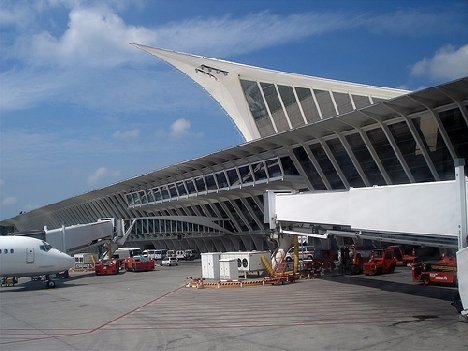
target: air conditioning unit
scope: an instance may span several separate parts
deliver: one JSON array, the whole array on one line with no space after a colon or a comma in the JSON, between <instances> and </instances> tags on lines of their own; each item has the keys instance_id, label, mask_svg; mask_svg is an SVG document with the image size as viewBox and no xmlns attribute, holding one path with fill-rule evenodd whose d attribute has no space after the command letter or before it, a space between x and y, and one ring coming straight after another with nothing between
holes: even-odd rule
<instances>
[{"instance_id":1,"label":"air conditioning unit","mask_svg":"<svg viewBox=\"0 0 468 351\"><path fill-rule=\"evenodd\" d=\"M247 251L245 252L226 252L221 254L221 259L235 259L237 262L238 271L243 272L255 272L259 273L267 270L261 259L262 255L271 266L271 253L267 251Z\"/></svg>"}]
</instances>

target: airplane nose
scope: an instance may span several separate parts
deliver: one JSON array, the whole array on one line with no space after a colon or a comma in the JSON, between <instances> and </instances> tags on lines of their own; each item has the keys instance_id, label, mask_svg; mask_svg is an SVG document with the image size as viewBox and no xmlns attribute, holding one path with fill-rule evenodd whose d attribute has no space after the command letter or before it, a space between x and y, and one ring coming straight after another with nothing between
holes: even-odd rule
<instances>
[{"instance_id":1,"label":"airplane nose","mask_svg":"<svg viewBox=\"0 0 468 351\"><path fill-rule=\"evenodd\" d=\"M61 253L60 256L60 266L61 270L67 270L73 267L74 265L74 258L64 253Z\"/></svg>"}]
</instances>

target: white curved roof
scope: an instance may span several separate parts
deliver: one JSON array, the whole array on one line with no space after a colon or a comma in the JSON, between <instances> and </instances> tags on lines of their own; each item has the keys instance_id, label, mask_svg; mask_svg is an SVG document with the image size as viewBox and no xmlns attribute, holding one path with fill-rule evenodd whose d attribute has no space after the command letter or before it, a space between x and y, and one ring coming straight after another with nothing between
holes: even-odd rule
<instances>
[{"instance_id":1,"label":"white curved roof","mask_svg":"<svg viewBox=\"0 0 468 351\"><path fill-rule=\"evenodd\" d=\"M380 101L389 99L409 93L405 90L371 86L277 71L211 58L151 47L139 44L131 44L167 62L188 76L206 90L221 106L232 119L246 140L249 141L301 126L318 120L336 116Z\"/></svg>"}]
</instances>

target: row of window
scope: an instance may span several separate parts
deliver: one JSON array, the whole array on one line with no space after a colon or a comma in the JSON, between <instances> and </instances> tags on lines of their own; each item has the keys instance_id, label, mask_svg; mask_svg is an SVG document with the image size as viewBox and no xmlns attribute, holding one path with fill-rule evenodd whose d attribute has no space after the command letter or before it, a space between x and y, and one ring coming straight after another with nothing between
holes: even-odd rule
<instances>
[{"instance_id":1,"label":"row of window","mask_svg":"<svg viewBox=\"0 0 468 351\"><path fill-rule=\"evenodd\" d=\"M215 192L222 190L227 190L242 186L251 186L255 184L264 183L281 178L285 175L299 175L297 171L289 157L278 159L272 159L224 170L210 174L201 175L176 182L149 189L145 189L126 194L127 203L129 207L133 207L143 204L160 203L167 200Z\"/></svg>"},{"instance_id":2,"label":"row of window","mask_svg":"<svg viewBox=\"0 0 468 351\"><path fill-rule=\"evenodd\" d=\"M309 145L305 148L301 146L294 148L293 152L307 175L314 190L347 189L351 187L359 187L377 185L391 185L454 179L454 158L468 159L468 126L458 108L452 110L439 113L439 125L430 114L426 114L380 128L371 129L360 133L356 131L345 136Z\"/></svg>"},{"instance_id":3,"label":"row of window","mask_svg":"<svg viewBox=\"0 0 468 351\"><path fill-rule=\"evenodd\" d=\"M219 231L211 227L199 224L179 220L159 219L155 219L150 218L146 219L138 219L130 232L130 235L164 234L168 235L174 235L180 233L214 233Z\"/></svg>"},{"instance_id":4,"label":"row of window","mask_svg":"<svg viewBox=\"0 0 468 351\"><path fill-rule=\"evenodd\" d=\"M262 137L274 134L278 132L289 130L312 122L342 114L382 101L382 99L374 98L362 95L335 92L326 90L315 89L304 87L297 87L278 85L271 83L259 82L241 79L240 82L251 112L253 118Z\"/></svg>"},{"instance_id":5,"label":"row of window","mask_svg":"<svg viewBox=\"0 0 468 351\"><path fill-rule=\"evenodd\" d=\"M12 254L16 251L12 248L10 249L0 249L0 254L5 253L3 254L7 254L10 253Z\"/></svg>"},{"instance_id":6,"label":"row of window","mask_svg":"<svg viewBox=\"0 0 468 351\"><path fill-rule=\"evenodd\" d=\"M376 128L357 131L350 131L345 135L341 135L308 145L294 148L293 157L298 161L312 186L311 190L343 189L349 187L356 187L453 179L454 177L453 164L454 158L468 159L468 126L459 108L437 113L437 124L431 114L426 113L408 120L401 120L395 123ZM192 178L151 189L146 189L127 194L125 200L134 214L127 215L123 197L115 194L65 210L79 217L83 211L83 219L87 215L93 220L102 217L111 217L128 218L136 216L146 217L146 212L139 213L137 205L169 199L228 188L232 184L250 185L287 174L298 174L290 158L286 157L279 160L267 160L220 172ZM257 219L262 217L262 209L253 210L254 206L250 204L244 205L250 198L243 198L222 205L217 204L178 208L173 214L168 211L160 215L172 215L207 216L230 219L222 225L229 226L231 232L255 230L259 228ZM108 212L108 207L114 210L122 209L123 213L117 216ZM231 215L222 214L224 207Z\"/></svg>"},{"instance_id":7,"label":"row of window","mask_svg":"<svg viewBox=\"0 0 468 351\"><path fill-rule=\"evenodd\" d=\"M155 216L155 218L147 218L137 219L130 232L133 235L157 234L184 233L212 233L219 232L220 228L223 228L223 232L235 233L236 232L249 232L263 230L263 196L259 196L255 198L249 197L228 201L208 203L169 209L162 209L156 213L149 213L148 216ZM219 219L213 221L213 227L206 225L183 221L177 219L178 216L209 217ZM131 220L125 220L125 228L126 232L130 228ZM173 219L161 218L156 217L173 217Z\"/></svg>"}]
</instances>

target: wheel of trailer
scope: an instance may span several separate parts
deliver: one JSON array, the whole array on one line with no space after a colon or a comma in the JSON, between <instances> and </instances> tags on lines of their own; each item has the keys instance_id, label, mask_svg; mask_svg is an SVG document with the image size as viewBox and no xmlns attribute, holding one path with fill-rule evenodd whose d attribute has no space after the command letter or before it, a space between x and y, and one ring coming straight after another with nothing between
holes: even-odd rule
<instances>
[{"instance_id":1,"label":"wheel of trailer","mask_svg":"<svg viewBox=\"0 0 468 351\"><path fill-rule=\"evenodd\" d=\"M54 288L56 285L55 281L51 280L48 280L46 283L46 287L49 288Z\"/></svg>"}]
</instances>

